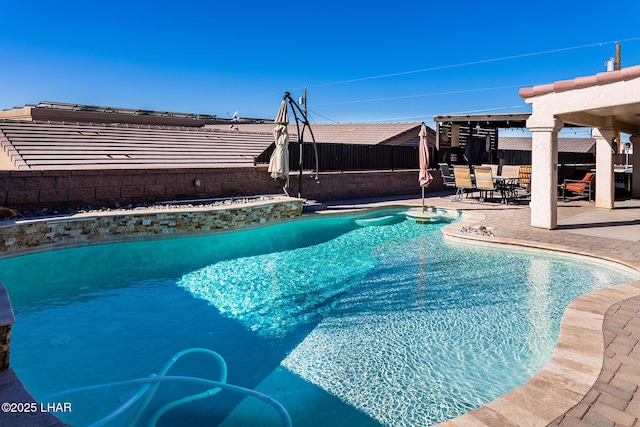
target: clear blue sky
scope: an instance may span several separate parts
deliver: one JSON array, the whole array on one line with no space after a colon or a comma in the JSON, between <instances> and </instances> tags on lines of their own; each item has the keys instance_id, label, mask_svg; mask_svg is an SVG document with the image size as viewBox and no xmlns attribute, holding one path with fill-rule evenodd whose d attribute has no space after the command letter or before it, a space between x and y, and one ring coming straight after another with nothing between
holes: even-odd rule
<instances>
[{"instance_id":1,"label":"clear blue sky","mask_svg":"<svg viewBox=\"0 0 640 427\"><path fill-rule=\"evenodd\" d=\"M240 117L274 118L285 90L297 98L307 86L311 123L399 121L424 121L432 125L433 116L443 114L530 111L518 94L519 88L603 72L604 62L615 54L615 41L621 41L623 66L640 65L640 1L469 1L441 2L396 0L391 2L334 1L161 1L42 1L20 2L1 0L2 22L0 29L0 110L46 101L230 116L237 110Z\"/></svg>"}]
</instances>

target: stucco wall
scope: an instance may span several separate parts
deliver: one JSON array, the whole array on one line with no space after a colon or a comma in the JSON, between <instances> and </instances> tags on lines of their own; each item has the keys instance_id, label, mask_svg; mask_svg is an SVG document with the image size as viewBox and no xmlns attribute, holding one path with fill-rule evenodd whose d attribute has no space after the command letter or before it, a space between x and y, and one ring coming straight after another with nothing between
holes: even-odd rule
<instances>
[{"instance_id":1,"label":"stucco wall","mask_svg":"<svg viewBox=\"0 0 640 427\"><path fill-rule=\"evenodd\" d=\"M20 210L24 210L47 207L52 208L69 208L87 206L109 206L157 202L161 201L275 194L282 194L283 180L272 180L264 167L235 169L179 169L56 171L0 171L0 205ZM418 170L404 171L370 171L320 174L319 184L308 176L303 176L302 197L322 201L341 200L353 198L419 194L420 188L417 181ZM298 176L294 173L290 178L289 195L298 195ZM442 189L439 171L432 171L436 181L427 190L434 191Z\"/></svg>"}]
</instances>

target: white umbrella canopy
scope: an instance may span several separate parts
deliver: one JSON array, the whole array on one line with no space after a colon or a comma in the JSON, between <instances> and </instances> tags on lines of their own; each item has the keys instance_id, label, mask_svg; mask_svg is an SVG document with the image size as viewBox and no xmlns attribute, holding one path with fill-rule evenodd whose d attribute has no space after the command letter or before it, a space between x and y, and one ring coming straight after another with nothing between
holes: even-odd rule
<instances>
[{"instance_id":1,"label":"white umbrella canopy","mask_svg":"<svg viewBox=\"0 0 640 427\"><path fill-rule=\"evenodd\" d=\"M275 141L275 149L271 156L268 170L271 174L272 178L277 179L281 178L286 179L288 184L289 168L289 153L288 148L289 144L288 123L288 112L286 100L283 100L274 122L276 126L273 130Z\"/></svg>"}]
</instances>

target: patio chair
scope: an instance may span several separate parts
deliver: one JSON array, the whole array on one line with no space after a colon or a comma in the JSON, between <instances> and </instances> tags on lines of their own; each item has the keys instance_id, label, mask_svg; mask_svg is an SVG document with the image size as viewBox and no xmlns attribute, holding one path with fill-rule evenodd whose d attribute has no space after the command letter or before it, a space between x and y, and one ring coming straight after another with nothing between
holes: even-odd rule
<instances>
[{"instance_id":1,"label":"patio chair","mask_svg":"<svg viewBox=\"0 0 640 427\"><path fill-rule=\"evenodd\" d=\"M454 200L461 200L464 194L472 193L476 191L476 187L473 183L470 170L468 166L455 166L454 164L453 170L456 190L456 194L454 196Z\"/></svg>"},{"instance_id":2,"label":"patio chair","mask_svg":"<svg viewBox=\"0 0 640 427\"><path fill-rule=\"evenodd\" d=\"M503 165L502 168L501 176L508 178L519 178L520 169L520 165Z\"/></svg>"},{"instance_id":3,"label":"patio chair","mask_svg":"<svg viewBox=\"0 0 640 427\"><path fill-rule=\"evenodd\" d=\"M441 176L445 187L450 187L454 188L455 186L455 180L453 175L451 172L447 163L438 163L441 172Z\"/></svg>"},{"instance_id":4,"label":"patio chair","mask_svg":"<svg viewBox=\"0 0 640 427\"><path fill-rule=\"evenodd\" d=\"M595 172L589 172L580 180L565 179L564 183L559 186L562 189L563 201L566 201L567 197L567 190L575 195L570 198L577 199L587 197L590 203L595 188L595 179L596 175Z\"/></svg>"},{"instance_id":5,"label":"patio chair","mask_svg":"<svg viewBox=\"0 0 640 427\"><path fill-rule=\"evenodd\" d=\"M490 193L493 198L493 192L497 190L494 183L493 174L492 168L488 166L485 167L481 166L475 166L474 169L475 181L475 185L476 189L480 192L480 202L484 201L485 197L487 197Z\"/></svg>"},{"instance_id":6,"label":"patio chair","mask_svg":"<svg viewBox=\"0 0 640 427\"><path fill-rule=\"evenodd\" d=\"M520 166L519 169L519 183L521 188L526 190L529 191L530 189L530 183L531 179L532 167L530 166Z\"/></svg>"},{"instance_id":7,"label":"patio chair","mask_svg":"<svg viewBox=\"0 0 640 427\"><path fill-rule=\"evenodd\" d=\"M523 199L529 199L531 192L531 176L532 170L531 166L519 166L519 170L518 177L519 179L515 189L514 199L520 200Z\"/></svg>"},{"instance_id":8,"label":"patio chair","mask_svg":"<svg viewBox=\"0 0 640 427\"><path fill-rule=\"evenodd\" d=\"M487 167L491 168L492 172L492 174L494 177L498 175L498 173L499 165L491 164L482 164L479 166L483 167Z\"/></svg>"}]
</instances>

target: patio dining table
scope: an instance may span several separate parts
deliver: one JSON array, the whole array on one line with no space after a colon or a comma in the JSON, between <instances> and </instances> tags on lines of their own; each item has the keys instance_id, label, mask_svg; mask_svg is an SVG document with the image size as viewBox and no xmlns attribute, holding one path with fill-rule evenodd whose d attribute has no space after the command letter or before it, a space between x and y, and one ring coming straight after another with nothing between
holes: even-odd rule
<instances>
[{"instance_id":1,"label":"patio dining table","mask_svg":"<svg viewBox=\"0 0 640 427\"><path fill-rule=\"evenodd\" d=\"M520 182L520 177L506 176L502 176L498 175L493 177L496 187L501 192L502 203L508 204L512 200L516 197L516 190L519 186Z\"/></svg>"}]
</instances>

